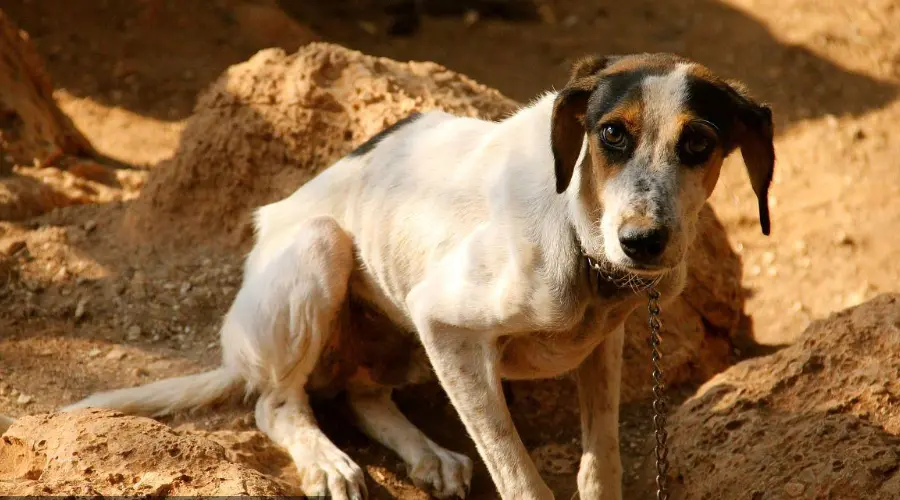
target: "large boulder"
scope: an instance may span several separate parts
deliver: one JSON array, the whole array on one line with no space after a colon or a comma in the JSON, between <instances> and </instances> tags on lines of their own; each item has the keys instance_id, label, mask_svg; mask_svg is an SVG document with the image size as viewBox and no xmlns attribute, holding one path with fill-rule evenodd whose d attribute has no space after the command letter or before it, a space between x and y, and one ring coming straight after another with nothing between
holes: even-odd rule
<instances>
[{"instance_id":1,"label":"large boulder","mask_svg":"<svg viewBox=\"0 0 900 500\"><path fill-rule=\"evenodd\" d=\"M76 155L93 152L91 145L75 127L72 122L57 106L52 97L53 88L38 54L26 32L20 30L0 9L0 153L0 173L16 164L30 165L34 162L43 162L64 154Z\"/></svg>"},{"instance_id":2,"label":"large boulder","mask_svg":"<svg viewBox=\"0 0 900 500\"><path fill-rule=\"evenodd\" d=\"M900 499L900 314L900 294L882 295L864 304L812 323L796 343L770 356L744 361L710 380L672 416L670 439L670 459L676 488L672 497L687 499L741 498L759 500L797 498Z\"/></svg>"},{"instance_id":3,"label":"large boulder","mask_svg":"<svg viewBox=\"0 0 900 500\"><path fill-rule=\"evenodd\" d=\"M16 421L0 440L0 495L113 495L146 496L299 495L298 491L289 484L235 460L235 453L222 445L197 433L178 432L165 425L150 419L128 416L104 410L82 410L77 412L24 417Z\"/></svg>"},{"instance_id":4,"label":"large boulder","mask_svg":"<svg viewBox=\"0 0 900 500\"><path fill-rule=\"evenodd\" d=\"M140 183L139 175L134 172L118 171L98 163L99 156L89 142L57 105L53 98L53 87L41 60L27 33L19 29L4 12L0 9L0 221L20 220L39 215L59 207L81 204L104 202L122 199L124 187Z\"/></svg>"},{"instance_id":5,"label":"large boulder","mask_svg":"<svg viewBox=\"0 0 900 500\"><path fill-rule=\"evenodd\" d=\"M515 111L518 104L492 89L432 62L401 62L370 56L332 44L313 43L290 55L279 49L263 50L248 61L229 68L199 100L194 114L189 120L176 156L155 167L141 196L130 210L126 227L138 241L150 243L152 247L187 250L200 244L245 251L251 240L250 210L285 196L376 133L414 111L438 109L461 115L497 120ZM733 337L743 317L743 299L740 287L741 265L712 210L707 206L702 217L702 234L690 258L690 281L685 294L664 311L666 345L665 365L670 382L709 377L729 364ZM624 398L629 400L646 396L649 378L649 356L646 345L646 311L640 310L629 320Z\"/></svg>"}]
</instances>

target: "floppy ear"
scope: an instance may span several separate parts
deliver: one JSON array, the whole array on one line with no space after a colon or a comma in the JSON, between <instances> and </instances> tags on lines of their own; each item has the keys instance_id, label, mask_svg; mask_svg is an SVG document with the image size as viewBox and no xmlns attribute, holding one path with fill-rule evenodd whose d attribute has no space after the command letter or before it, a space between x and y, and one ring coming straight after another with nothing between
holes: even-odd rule
<instances>
[{"instance_id":1,"label":"floppy ear","mask_svg":"<svg viewBox=\"0 0 900 500\"><path fill-rule=\"evenodd\" d=\"M555 100L551 120L551 149L553 153L557 193L563 193L567 188L573 175L576 162L581 151L585 134L584 118L589 97L599 81L597 74L613 61L616 56L589 56L579 60L573 64L568 82L564 89L560 91Z\"/></svg>"},{"instance_id":2,"label":"floppy ear","mask_svg":"<svg viewBox=\"0 0 900 500\"><path fill-rule=\"evenodd\" d=\"M758 104L748 97L746 92L740 84L732 83L730 87L737 97L738 105L737 118L735 126L735 143L740 149L753 189L758 201L759 219L763 235L770 235L770 218L768 202L768 191L773 176L775 159L773 122L771 109L765 105Z\"/></svg>"}]
</instances>

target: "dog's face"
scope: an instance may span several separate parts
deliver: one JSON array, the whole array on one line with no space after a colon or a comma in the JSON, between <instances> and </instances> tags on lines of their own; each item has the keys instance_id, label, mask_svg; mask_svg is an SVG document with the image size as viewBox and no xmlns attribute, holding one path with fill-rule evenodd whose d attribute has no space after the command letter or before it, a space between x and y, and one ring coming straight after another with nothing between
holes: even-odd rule
<instances>
[{"instance_id":1,"label":"dog's face","mask_svg":"<svg viewBox=\"0 0 900 500\"><path fill-rule=\"evenodd\" d=\"M696 63L669 54L645 54L619 57L589 57L575 64L568 84L555 99L552 121L551 143L554 156L557 193L573 190L573 217L584 252L621 270L644 276L660 275L679 264L693 239L700 209L715 188L723 160L733 151L740 147L758 202L760 222L764 235L769 233L767 194L774 167L773 129L770 109L752 101L738 84L724 82Z\"/></svg>"}]
</instances>

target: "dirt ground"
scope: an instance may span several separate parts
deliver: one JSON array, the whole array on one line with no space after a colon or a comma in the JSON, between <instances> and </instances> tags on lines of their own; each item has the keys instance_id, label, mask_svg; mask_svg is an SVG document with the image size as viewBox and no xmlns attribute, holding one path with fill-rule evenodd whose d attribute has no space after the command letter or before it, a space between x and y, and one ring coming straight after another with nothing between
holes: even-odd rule
<instances>
[{"instance_id":1,"label":"dirt ground","mask_svg":"<svg viewBox=\"0 0 900 500\"><path fill-rule=\"evenodd\" d=\"M294 46L319 37L371 54L439 62L523 102L563 80L570 59L587 52L672 51L697 59L722 74L745 81L758 97L772 104L776 116L778 161L772 194L773 234L767 238L759 234L753 197L738 157L727 166L712 202L744 264L744 281L753 337L766 345L790 344L811 320L897 288L900 263L891 257L900 237L900 135L895 124L900 123L900 6L894 0L633 0L629 2L546 1L539 22L516 22L466 17L426 18L420 32L408 38L391 37L379 32L383 18L351 9L335 12L289 2L308 30L262 30L280 35L267 38L247 28L279 23L260 15L236 15L228 2L128 1L6 0L2 7L35 41L56 88L55 99L99 151L122 164L112 181L85 173L21 167L21 175L48 178L63 190L116 190L107 206L86 205L25 221L0 222L0 251L17 260L16 277L27 285L28 301L12 300L0 289L0 412L16 416L50 410L107 385L108 379L127 386L212 365L217 361L216 328L238 285L240 260L229 253L163 259L104 236L121 223L125 204L138 194L152 165L173 154L198 93L226 68L273 44ZM557 411L574 397L565 387L547 398L517 399L512 410L537 416L518 423L526 443L548 457L548 479L560 493L573 492L579 420L571 411ZM341 405L322 405L326 430L378 479L377 497L421 498L405 481L397 459L344 426ZM428 386L399 395L400 406L439 443L461 443L462 428L446 404L423 408L418 401L441 401ZM628 483L646 455L645 404L625 408L623 445ZM179 416L169 422L184 428L243 429L246 406L198 417ZM482 468L474 486L475 498L491 498L489 482ZM456 445L473 455L472 444Z\"/></svg>"}]
</instances>

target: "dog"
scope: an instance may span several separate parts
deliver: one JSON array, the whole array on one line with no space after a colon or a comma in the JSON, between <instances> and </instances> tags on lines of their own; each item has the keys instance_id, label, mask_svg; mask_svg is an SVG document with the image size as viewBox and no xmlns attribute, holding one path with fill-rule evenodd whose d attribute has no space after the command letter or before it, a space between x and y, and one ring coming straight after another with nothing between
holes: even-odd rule
<instances>
[{"instance_id":1,"label":"dog","mask_svg":"<svg viewBox=\"0 0 900 500\"><path fill-rule=\"evenodd\" d=\"M580 401L583 453L576 478L580 499L622 499L618 417L625 319L655 288L666 305L683 290L686 274L685 258L696 235L699 211L716 186L723 160L739 148L756 197L762 233L771 232L767 197L775 162L771 109L753 100L741 84L721 79L700 64L668 53L585 57L574 64L565 88L544 94L501 121L494 122L437 112L415 113L384 130L281 201L261 207L254 213L255 245L245 261L244 281L221 327L222 365L208 372L97 394L63 409L96 407L154 416L210 404L233 394L260 394L255 407L256 426L290 453L299 471L303 493L342 499L363 499L367 492L362 470L319 430L308 402L308 393L344 391L359 426L368 436L400 455L413 482L439 498L466 497L474 466L470 458L437 445L409 422L390 399L393 388L437 377L475 446L503 500L547 500L555 497L540 476L511 419L500 381L547 378L574 373Z\"/></svg>"}]
</instances>

